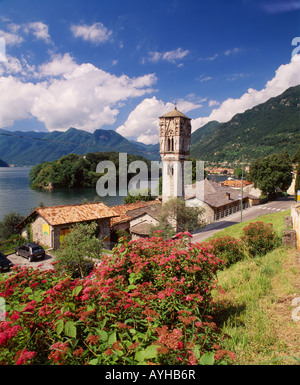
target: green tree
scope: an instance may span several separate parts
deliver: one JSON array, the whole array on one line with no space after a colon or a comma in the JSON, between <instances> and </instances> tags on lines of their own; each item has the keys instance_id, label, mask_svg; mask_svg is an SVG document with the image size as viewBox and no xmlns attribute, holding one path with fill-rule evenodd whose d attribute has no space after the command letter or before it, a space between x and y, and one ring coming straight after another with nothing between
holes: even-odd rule
<instances>
[{"instance_id":1,"label":"green tree","mask_svg":"<svg viewBox=\"0 0 300 385\"><path fill-rule=\"evenodd\" d=\"M60 270L66 271L70 276L77 272L82 277L86 276L88 264L93 264L93 258L99 259L104 247L103 241L96 236L98 230L98 226L95 222L88 224L77 224L72 228L70 232L63 240L60 245L57 256L58 265L55 266Z\"/></svg>"},{"instance_id":2,"label":"green tree","mask_svg":"<svg viewBox=\"0 0 300 385\"><path fill-rule=\"evenodd\" d=\"M262 194L274 199L276 190L279 189L284 192L288 189L291 184L292 180L292 163L288 153L285 151L279 154L273 154L269 156L255 160L251 165L250 170L249 177L254 183L255 188L259 188L262 192Z\"/></svg>"},{"instance_id":3,"label":"green tree","mask_svg":"<svg viewBox=\"0 0 300 385\"><path fill-rule=\"evenodd\" d=\"M180 198L173 198L162 205L162 210L160 215L158 219L159 224L155 226L151 226L150 231L150 235L154 235L154 231L161 230L163 238L170 238L178 232L192 231L202 226L203 224L203 219L202 219L205 209L198 207L187 207L184 200ZM177 221L176 229L174 226Z\"/></svg>"},{"instance_id":4,"label":"green tree","mask_svg":"<svg viewBox=\"0 0 300 385\"><path fill-rule=\"evenodd\" d=\"M20 214L13 211L4 216L3 220L0 223L0 239L6 240L13 236L17 234L17 230L15 229L16 225L20 223L24 218L21 214Z\"/></svg>"},{"instance_id":5,"label":"green tree","mask_svg":"<svg viewBox=\"0 0 300 385\"><path fill-rule=\"evenodd\" d=\"M234 171L234 176L239 179L240 177L241 179L242 175L243 172L241 168L236 168Z\"/></svg>"},{"instance_id":6,"label":"green tree","mask_svg":"<svg viewBox=\"0 0 300 385\"><path fill-rule=\"evenodd\" d=\"M151 193L151 189L149 188L143 191L142 190L142 194L140 193L136 195L131 195L128 191L128 195L124 198L124 202L125 204L132 203L139 201L148 201L155 200L156 198L156 196L152 196ZM147 192L147 196L146 194Z\"/></svg>"}]
</instances>

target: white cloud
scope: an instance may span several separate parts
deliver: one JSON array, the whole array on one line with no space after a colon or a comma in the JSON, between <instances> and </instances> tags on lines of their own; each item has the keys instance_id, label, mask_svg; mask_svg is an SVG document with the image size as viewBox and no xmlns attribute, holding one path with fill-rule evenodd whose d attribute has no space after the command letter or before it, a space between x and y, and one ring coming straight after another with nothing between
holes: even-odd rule
<instances>
[{"instance_id":1,"label":"white cloud","mask_svg":"<svg viewBox=\"0 0 300 385\"><path fill-rule=\"evenodd\" d=\"M71 30L74 36L77 37L81 37L84 41L89 41L97 45L98 44L106 42L108 40L112 33L112 31L109 31L102 23L98 22L91 25L90 26L85 24L79 25L73 25L71 26Z\"/></svg>"},{"instance_id":2,"label":"white cloud","mask_svg":"<svg viewBox=\"0 0 300 385\"><path fill-rule=\"evenodd\" d=\"M265 2L261 5L264 10L268 13L275 14L289 12L294 11L300 9L300 1L298 0L285 0L285 2L279 1L280 2L276 1L278 2L274 1Z\"/></svg>"},{"instance_id":3,"label":"white cloud","mask_svg":"<svg viewBox=\"0 0 300 385\"><path fill-rule=\"evenodd\" d=\"M37 39L45 41L46 43L50 43L51 41L51 39L48 30L48 26L42 22L31 22L24 26L24 28L28 30L29 33L31 31L33 34Z\"/></svg>"},{"instance_id":4,"label":"white cloud","mask_svg":"<svg viewBox=\"0 0 300 385\"><path fill-rule=\"evenodd\" d=\"M65 77L69 74L73 72L77 67L77 65L73 58L71 57L69 53L64 54L66 55L57 54L59 55L54 55L51 62L45 63L39 66L39 70L40 76L55 76L64 75Z\"/></svg>"},{"instance_id":5,"label":"white cloud","mask_svg":"<svg viewBox=\"0 0 300 385\"><path fill-rule=\"evenodd\" d=\"M226 56L233 55L231 54L236 54L242 51L241 50L241 49L236 47L236 48L226 50L225 53Z\"/></svg>"},{"instance_id":6,"label":"white cloud","mask_svg":"<svg viewBox=\"0 0 300 385\"><path fill-rule=\"evenodd\" d=\"M195 79L201 82L205 82L214 79L212 78L214 77L201 75L197 78Z\"/></svg>"},{"instance_id":7,"label":"white cloud","mask_svg":"<svg viewBox=\"0 0 300 385\"><path fill-rule=\"evenodd\" d=\"M19 45L25 40L23 36L28 35L31 33L37 38L35 39L42 40L48 44L51 43L51 38L48 31L48 26L44 23L40 21L36 22L32 22L21 24L10 23L7 26L8 31L0 30L0 37L4 37L6 45Z\"/></svg>"},{"instance_id":8,"label":"white cloud","mask_svg":"<svg viewBox=\"0 0 300 385\"><path fill-rule=\"evenodd\" d=\"M24 40L24 38L16 33L11 32L7 32L3 30L0 30L0 37L4 38L5 42L6 45L9 46L17 45L21 44Z\"/></svg>"},{"instance_id":9,"label":"white cloud","mask_svg":"<svg viewBox=\"0 0 300 385\"><path fill-rule=\"evenodd\" d=\"M149 74L135 78L131 78L125 75L117 76L104 71L89 63L77 64L73 58L68 54L53 56L51 61L40 66L35 72L35 79L42 79L35 84L24 80L26 71L29 76L33 70L25 60L12 59L7 62L11 64L0 63L0 127L6 127L18 120L33 116L45 124L47 130L66 130L71 126L92 132L106 124L113 124L123 102L130 98L142 96L153 91L151 87L156 81L155 75ZM6 76L2 76L5 72Z\"/></svg>"},{"instance_id":10,"label":"white cloud","mask_svg":"<svg viewBox=\"0 0 300 385\"><path fill-rule=\"evenodd\" d=\"M117 128L117 132L125 137L139 141L148 144L153 144L158 143L159 138L158 127L158 121L160 116L174 109L174 103L165 103L155 97L150 98L145 98L129 115L125 123ZM201 107L201 104L182 99L179 99L176 104L178 109L182 112L186 113L191 110Z\"/></svg>"},{"instance_id":11,"label":"white cloud","mask_svg":"<svg viewBox=\"0 0 300 385\"><path fill-rule=\"evenodd\" d=\"M192 127L193 131L212 120L216 120L220 122L225 122L230 120L235 114L244 112L244 111L264 102L270 98L278 95L285 91L288 88L300 84L300 80L299 76L300 70L300 55L295 55L292 59L290 63L280 66L276 71L275 75L271 80L267 82L264 88L260 90L256 90L251 88L239 98L234 99L230 98L221 103L220 107L212 110L211 114L207 117L202 117L192 120Z\"/></svg>"},{"instance_id":12,"label":"white cloud","mask_svg":"<svg viewBox=\"0 0 300 385\"><path fill-rule=\"evenodd\" d=\"M216 100L210 100L209 103L209 107L216 106L214 105L219 105L220 103Z\"/></svg>"},{"instance_id":13,"label":"white cloud","mask_svg":"<svg viewBox=\"0 0 300 385\"><path fill-rule=\"evenodd\" d=\"M181 48L176 48L178 49L164 52L150 51L147 59L143 59L143 62L149 61L155 63L159 62L160 61L167 61L172 63L176 63L176 61L182 59L189 54L189 50L184 50Z\"/></svg>"},{"instance_id":14,"label":"white cloud","mask_svg":"<svg viewBox=\"0 0 300 385\"><path fill-rule=\"evenodd\" d=\"M15 121L25 119L31 117L30 111L33 102L36 97L38 97L42 89L41 85L36 85L30 82L24 83L17 79L11 76L6 77L0 77L0 127L6 127L12 125Z\"/></svg>"}]
</instances>

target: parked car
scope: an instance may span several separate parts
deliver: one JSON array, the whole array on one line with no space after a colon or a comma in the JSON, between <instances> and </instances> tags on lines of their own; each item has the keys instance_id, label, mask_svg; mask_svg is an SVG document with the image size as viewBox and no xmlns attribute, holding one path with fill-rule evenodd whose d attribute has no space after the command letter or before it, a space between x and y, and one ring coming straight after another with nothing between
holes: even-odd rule
<instances>
[{"instance_id":1,"label":"parked car","mask_svg":"<svg viewBox=\"0 0 300 385\"><path fill-rule=\"evenodd\" d=\"M33 261L35 259L44 259L45 255L45 251L42 246L39 245L35 243L28 243L24 245L17 247L15 250L16 255L28 258L29 262Z\"/></svg>"},{"instance_id":2,"label":"parked car","mask_svg":"<svg viewBox=\"0 0 300 385\"><path fill-rule=\"evenodd\" d=\"M9 271L10 269L13 265L9 259L1 252L0 253L0 271L3 272Z\"/></svg>"}]
</instances>

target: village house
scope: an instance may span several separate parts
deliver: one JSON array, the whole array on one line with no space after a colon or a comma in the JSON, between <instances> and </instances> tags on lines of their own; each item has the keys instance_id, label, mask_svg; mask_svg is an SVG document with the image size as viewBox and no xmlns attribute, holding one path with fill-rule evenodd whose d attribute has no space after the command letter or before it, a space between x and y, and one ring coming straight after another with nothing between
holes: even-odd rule
<instances>
[{"instance_id":1,"label":"village house","mask_svg":"<svg viewBox=\"0 0 300 385\"><path fill-rule=\"evenodd\" d=\"M32 241L53 249L57 249L63 239L70 231L72 226L77 223L86 223L97 222L99 230L98 233L109 246L111 233L110 228L110 220L118 215L113 209L108 207L102 203L90 203L86 204L70 205L47 207L38 207L15 228L20 231L21 235L28 239L28 232L30 227Z\"/></svg>"},{"instance_id":2,"label":"village house","mask_svg":"<svg viewBox=\"0 0 300 385\"><path fill-rule=\"evenodd\" d=\"M141 236L145 236L149 234L149 231L145 231L145 229L149 230L149 228L151 224L157 225L157 217L160 211L161 207L161 202L157 200L151 201L140 201L132 203L114 206L113 207L114 211L120 216L115 217L110 220L111 232L111 242L117 242L118 238L118 232L125 231L131 235L132 239L136 239L137 235L138 235L140 230L142 230L140 234ZM144 226L147 222L149 226ZM141 227L137 227L140 223Z\"/></svg>"},{"instance_id":3,"label":"village house","mask_svg":"<svg viewBox=\"0 0 300 385\"><path fill-rule=\"evenodd\" d=\"M219 219L235 213L241 209L241 191L227 186L222 186L215 182L206 179L199 182L197 182L198 191L202 191L202 194L196 194L196 184L186 186L185 191L185 195L186 205L191 207L196 206L205 208L204 219L206 223L210 223ZM243 195L243 209L255 205L259 204L259 198L244 192Z\"/></svg>"},{"instance_id":4,"label":"village house","mask_svg":"<svg viewBox=\"0 0 300 385\"><path fill-rule=\"evenodd\" d=\"M130 224L130 228L131 240L135 240L139 238L149 237L150 227L158 225L159 221L159 216L161 212L161 203L156 201L156 204L151 205L147 207L130 211L126 214L131 217Z\"/></svg>"}]
</instances>

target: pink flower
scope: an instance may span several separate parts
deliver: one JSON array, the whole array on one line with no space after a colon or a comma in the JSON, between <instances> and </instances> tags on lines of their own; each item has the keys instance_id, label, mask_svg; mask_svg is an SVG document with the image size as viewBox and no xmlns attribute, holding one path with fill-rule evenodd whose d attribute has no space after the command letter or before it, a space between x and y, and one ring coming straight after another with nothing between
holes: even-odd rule
<instances>
[{"instance_id":1,"label":"pink flower","mask_svg":"<svg viewBox=\"0 0 300 385\"><path fill-rule=\"evenodd\" d=\"M16 365L19 365L26 364L28 360L31 360L36 354L36 352L34 351L29 351L26 347L21 353L19 358L18 359L16 363Z\"/></svg>"},{"instance_id":2,"label":"pink flower","mask_svg":"<svg viewBox=\"0 0 300 385\"><path fill-rule=\"evenodd\" d=\"M163 293L159 293L158 296L159 299L165 299L165 294Z\"/></svg>"},{"instance_id":3,"label":"pink flower","mask_svg":"<svg viewBox=\"0 0 300 385\"><path fill-rule=\"evenodd\" d=\"M186 301L191 301L192 299L193 298L189 295L186 296Z\"/></svg>"}]
</instances>

